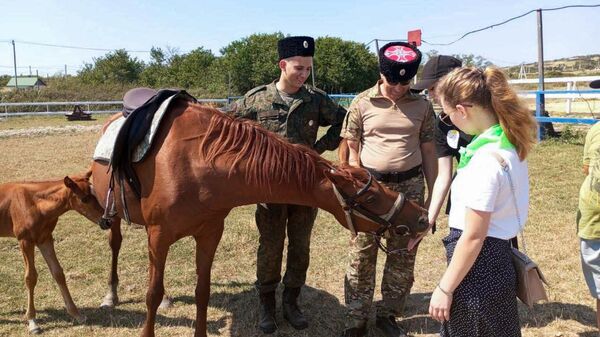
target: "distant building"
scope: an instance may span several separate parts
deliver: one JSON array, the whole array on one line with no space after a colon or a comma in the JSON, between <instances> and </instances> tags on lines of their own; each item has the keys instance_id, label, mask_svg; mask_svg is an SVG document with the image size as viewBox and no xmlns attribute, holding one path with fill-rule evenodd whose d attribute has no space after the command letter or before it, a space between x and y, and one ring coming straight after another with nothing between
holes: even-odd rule
<instances>
[{"instance_id":1,"label":"distant building","mask_svg":"<svg viewBox=\"0 0 600 337\"><path fill-rule=\"evenodd\" d=\"M15 77L12 77L7 84L5 88L14 89L17 84L19 89L29 89L34 88L38 89L47 85L38 77L34 76L19 76L15 82Z\"/></svg>"}]
</instances>

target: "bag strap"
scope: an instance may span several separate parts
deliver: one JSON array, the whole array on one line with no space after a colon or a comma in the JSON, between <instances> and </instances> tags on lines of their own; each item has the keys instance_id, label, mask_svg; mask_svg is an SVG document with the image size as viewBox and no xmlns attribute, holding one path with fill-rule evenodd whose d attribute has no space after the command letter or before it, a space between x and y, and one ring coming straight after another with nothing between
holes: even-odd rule
<instances>
[{"instance_id":1,"label":"bag strap","mask_svg":"<svg viewBox=\"0 0 600 337\"><path fill-rule=\"evenodd\" d=\"M524 237L524 224L522 227L520 215L517 203L516 195L514 186L512 178L509 167L506 161L501 155L496 152L491 152L502 168L504 172L506 172L508 178L512 196L514 206L519 227L519 233L520 235L524 253L527 254L526 244Z\"/></svg>"}]
</instances>

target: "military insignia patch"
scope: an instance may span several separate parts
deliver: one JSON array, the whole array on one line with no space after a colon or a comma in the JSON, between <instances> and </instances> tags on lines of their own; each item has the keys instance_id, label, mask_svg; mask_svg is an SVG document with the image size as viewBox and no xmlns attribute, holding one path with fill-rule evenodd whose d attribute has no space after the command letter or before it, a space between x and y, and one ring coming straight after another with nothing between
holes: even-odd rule
<instances>
[{"instance_id":1,"label":"military insignia patch","mask_svg":"<svg viewBox=\"0 0 600 337\"><path fill-rule=\"evenodd\" d=\"M401 76L404 76L406 72L406 70L405 69L401 69L399 72L400 77Z\"/></svg>"},{"instance_id":2,"label":"military insignia patch","mask_svg":"<svg viewBox=\"0 0 600 337\"><path fill-rule=\"evenodd\" d=\"M306 48L310 47L309 46L308 41L305 40L303 43L303 47Z\"/></svg>"},{"instance_id":3,"label":"military insignia patch","mask_svg":"<svg viewBox=\"0 0 600 337\"><path fill-rule=\"evenodd\" d=\"M389 59L397 62L404 63L413 61L417 58L417 54L413 50L408 47L403 46L399 45L393 45L385 50L384 55Z\"/></svg>"}]
</instances>

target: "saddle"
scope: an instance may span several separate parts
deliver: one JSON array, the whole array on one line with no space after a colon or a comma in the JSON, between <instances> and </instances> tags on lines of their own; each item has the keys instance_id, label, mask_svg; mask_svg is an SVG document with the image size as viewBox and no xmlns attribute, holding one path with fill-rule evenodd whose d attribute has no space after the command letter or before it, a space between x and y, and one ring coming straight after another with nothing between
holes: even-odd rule
<instances>
[{"instance_id":1,"label":"saddle","mask_svg":"<svg viewBox=\"0 0 600 337\"><path fill-rule=\"evenodd\" d=\"M142 141L152 125L153 118L156 112L163 102L168 99L174 100L180 98L196 103L198 101L184 90L172 90L164 89L157 92L151 89L145 88L133 89L138 90L138 94L132 95L125 95L124 100L124 110L123 114L126 115L126 119L118 133L115 142L109 166L112 168L111 184L111 188L114 187L114 176L118 177L123 200L124 186L124 180L128 183L139 200L141 197L141 186L138 178L133 168L132 156L138 146ZM146 89L140 92L139 89ZM154 92L154 96L149 96Z\"/></svg>"}]
</instances>

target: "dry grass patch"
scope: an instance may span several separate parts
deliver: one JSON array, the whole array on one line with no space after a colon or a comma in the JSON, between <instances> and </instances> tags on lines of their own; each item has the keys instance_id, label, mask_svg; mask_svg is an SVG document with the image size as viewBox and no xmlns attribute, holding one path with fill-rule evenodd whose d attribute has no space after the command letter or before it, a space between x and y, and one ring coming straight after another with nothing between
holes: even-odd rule
<instances>
[{"instance_id":1,"label":"dry grass patch","mask_svg":"<svg viewBox=\"0 0 600 337\"><path fill-rule=\"evenodd\" d=\"M84 126L100 124L100 125L104 123L110 115L108 114L93 114L91 120L77 121L67 121L66 117L61 115L41 116L25 116L3 117L0 111L0 130L7 130L22 129L44 127L48 126L55 127L59 126L76 125Z\"/></svg>"},{"instance_id":2,"label":"dry grass patch","mask_svg":"<svg viewBox=\"0 0 600 337\"><path fill-rule=\"evenodd\" d=\"M549 291L550 302L538 305L533 312L520 307L524 336L594 336L595 319L591 300L581 274L574 220L579 186L583 178L580 169L582 144L553 142L537 146L530 160L531 196L530 219L526 233L530 255L540 264L552 285ZM110 253L105 232L71 211L61 218L55 232L57 254L63 266L75 302L89 319L84 325L74 325L64 310L60 295L40 255L36 254L39 277L36 296L38 315L46 336L138 336L145 316L145 296L147 277L147 250L144 230L123 226L124 241L120 259L120 305L113 310L100 310L98 306L106 291ZM212 292L208 312L209 336L257 336L257 302L254 289L257 234L254 223L254 206L235 208L226 220L226 228L214 262ZM311 324L309 329L299 332L292 329L277 312L280 328L275 336L338 336L343 326L343 277L346 266L349 234L328 213L319 212L312 240L311 266L302 302ZM21 138L0 139L0 182L56 178L86 170L98 135L89 131L76 134ZM167 264L166 290L175 298L175 307L159 313L156 328L158 336L192 336L195 317L194 293L195 283L194 245L193 239L185 238L171 248ZM420 248L416 269L416 278L404 322L410 333L416 336L434 336L438 330L438 324L426 316L429 296L445 268L445 259L441 239L448 231L443 220L436 234L427 238ZM26 303L22 260L15 239L1 238L0 246L0 336L27 336L26 327L22 318ZM382 258L378 269L382 270ZM376 300L381 298L377 290Z\"/></svg>"}]
</instances>

